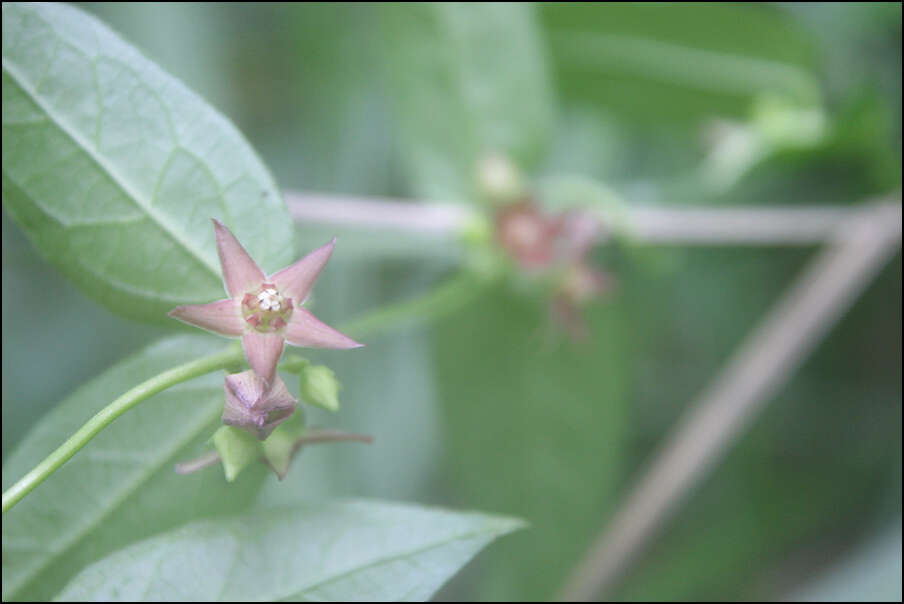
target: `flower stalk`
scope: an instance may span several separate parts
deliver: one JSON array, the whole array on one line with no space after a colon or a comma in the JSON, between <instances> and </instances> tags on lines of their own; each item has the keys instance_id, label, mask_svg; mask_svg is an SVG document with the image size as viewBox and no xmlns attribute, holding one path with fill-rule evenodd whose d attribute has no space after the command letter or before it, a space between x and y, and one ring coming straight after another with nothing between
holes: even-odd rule
<instances>
[{"instance_id":1,"label":"flower stalk","mask_svg":"<svg viewBox=\"0 0 904 604\"><path fill-rule=\"evenodd\" d=\"M103 429L124 413L139 403L175 385L217 370L234 368L243 362L242 348L236 343L222 350L165 371L139 384L126 392L102 409L45 459L2 494L2 512L5 513L61 466Z\"/></svg>"}]
</instances>

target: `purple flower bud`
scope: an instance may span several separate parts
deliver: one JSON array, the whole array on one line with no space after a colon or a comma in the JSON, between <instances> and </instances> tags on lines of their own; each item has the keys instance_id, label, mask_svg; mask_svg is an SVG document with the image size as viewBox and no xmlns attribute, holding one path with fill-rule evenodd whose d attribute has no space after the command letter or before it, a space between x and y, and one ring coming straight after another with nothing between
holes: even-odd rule
<instances>
[{"instance_id":1,"label":"purple flower bud","mask_svg":"<svg viewBox=\"0 0 904 604\"><path fill-rule=\"evenodd\" d=\"M289 392L278 374L274 373L271 386L267 388L267 383L252 370L240 373L227 375L225 379L225 405L222 417L223 423L248 431L262 441L283 421L292 415L296 407L296 401Z\"/></svg>"}]
</instances>

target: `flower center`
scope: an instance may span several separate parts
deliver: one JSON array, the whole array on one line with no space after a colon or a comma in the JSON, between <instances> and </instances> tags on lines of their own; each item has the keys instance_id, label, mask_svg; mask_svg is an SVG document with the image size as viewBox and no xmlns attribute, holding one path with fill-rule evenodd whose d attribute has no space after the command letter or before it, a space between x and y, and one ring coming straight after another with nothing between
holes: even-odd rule
<instances>
[{"instance_id":1,"label":"flower center","mask_svg":"<svg viewBox=\"0 0 904 604\"><path fill-rule=\"evenodd\" d=\"M293 300L282 295L274 284L263 283L258 290L246 294L242 301L242 314L247 324L253 329L262 333L272 333L282 330L287 324L293 312Z\"/></svg>"}]
</instances>

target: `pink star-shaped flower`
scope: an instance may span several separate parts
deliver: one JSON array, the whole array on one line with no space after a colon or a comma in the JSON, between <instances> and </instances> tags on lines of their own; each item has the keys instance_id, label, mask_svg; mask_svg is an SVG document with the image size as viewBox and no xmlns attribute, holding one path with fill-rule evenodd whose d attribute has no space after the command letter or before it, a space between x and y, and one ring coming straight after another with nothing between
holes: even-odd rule
<instances>
[{"instance_id":1,"label":"pink star-shaped flower","mask_svg":"<svg viewBox=\"0 0 904 604\"><path fill-rule=\"evenodd\" d=\"M229 298L208 304L181 306L170 312L168 316L228 337L241 337L245 355L253 371L270 385L285 343L301 347L343 349L359 347L363 345L320 321L302 306L319 274L331 256L335 240L313 251L294 264L267 276L251 258L232 233L220 222L214 219L217 248L222 269L225 288Z\"/></svg>"}]
</instances>

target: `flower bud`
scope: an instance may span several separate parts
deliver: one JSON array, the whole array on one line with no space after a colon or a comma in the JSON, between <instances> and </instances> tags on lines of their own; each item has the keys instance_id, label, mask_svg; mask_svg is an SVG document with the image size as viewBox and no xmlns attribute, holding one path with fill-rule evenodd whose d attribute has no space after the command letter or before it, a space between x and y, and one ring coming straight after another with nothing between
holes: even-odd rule
<instances>
[{"instance_id":1,"label":"flower bud","mask_svg":"<svg viewBox=\"0 0 904 604\"><path fill-rule=\"evenodd\" d=\"M285 384L275 372L272 385L268 388L263 380L252 369L241 373L227 375L225 381L225 403L222 420L225 424L239 428L252 434L263 441L280 423L292 415L296 407L296 401L288 391Z\"/></svg>"},{"instance_id":2,"label":"flower bud","mask_svg":"<svg viewBox=\"0 0 904 604\"><path fill-rule=\"evenodd\" d=\"M338 392L341 386L334 373L330 368L322 365L307 365L300 374L300 395L308 402L333 412L339 411Z\"/></svg>"},{"instance_id":3,"label":"flower bud","mask_svg":"<svg viewBox=\"0 0 904 604\"><path fill-rule=\"evenodd\" d=\"M496 237L501 247L524 269L537 270L547 267L554 261L554 245L558 227L557 222L544 214L539 206L531 201L523 201L516 204L509 204L496 212Z\"/></svg>"},{"instance_id":4,"label":"flower bud","mask_svg":"<svg viewBox=\"0 0 904 604\"><path fill-rule=\"evenodd\" d=\"M514 202L525 194L524 184L520 172L510 159L503 155L494 153L486 156L479 163L477 167L477 183L480 194L493 205L502 205Z\"/></svg>"}]
</instances>

